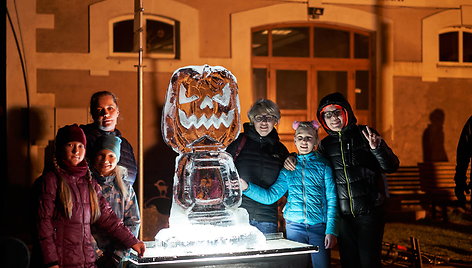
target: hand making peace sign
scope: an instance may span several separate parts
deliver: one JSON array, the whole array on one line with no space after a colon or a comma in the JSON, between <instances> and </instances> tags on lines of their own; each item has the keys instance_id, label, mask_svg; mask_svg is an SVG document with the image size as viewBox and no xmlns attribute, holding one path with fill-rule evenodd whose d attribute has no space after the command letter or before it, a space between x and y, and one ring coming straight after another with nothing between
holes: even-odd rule
<instances>
[{"instance_id":1,"label":"hand making peace sign","mask_svg":"<svg viewBox=\"0 0 472 268\"><path fill-rule=\"evenodd\" d=\"M362 130L362 132L364 136L368 141L371 148L372 149L376 149L380 144L382 139L381 136L375 133L367 126L366 125L367 132L366 130Z\"/></svg>"}]
</instances>

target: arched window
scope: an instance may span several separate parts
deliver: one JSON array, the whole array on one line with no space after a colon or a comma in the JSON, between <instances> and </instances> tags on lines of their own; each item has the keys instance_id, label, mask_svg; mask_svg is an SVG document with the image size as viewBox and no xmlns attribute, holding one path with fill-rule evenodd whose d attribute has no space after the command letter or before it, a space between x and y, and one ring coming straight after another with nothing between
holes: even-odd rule
<instances>
[{"instance_id":1,"label":"arched window","mask_svg":"<svg viewBox=\"0 0 472 268\"><path fill-rule=\"evenodd\" d=\"M144 55L148 57L159 58L179 58L179 24L177 21L153 15L144 15ZM130 54L136 53L138 44L134 37L134 17L131 15L114 18L110 23L111 40L110 53L113 56L130 56Z\"/></svg>"},{"instance_id":2,"label":"arched window","mask_svg":"<svg viewBox=\"0 0 472 268\"><path fill-rule=\"evenodd\" d=\"M293 136L291 127L293 120L310 120L316 118L317 104L322 97L330 93L339 92L347 97L356 113L357 119L364 124L371 124L374 112L374 78L372 72L374 62L373 33L362 30L326 24L308 23L289 23L260 26L252 29L252 78L254 99L268 98L277 102L283 115L278 128L279 133L283 141L292 144Z\"/></svg>"},{"instance_id":3,"label":"arched window","mask_svg":"<svg viewBox=\"0 0 472 268\"><path fill-rule=\"evenodd\" d=\"M472 63L472 28L466 27L459 27L451 27L444 30L439 33L439 61L442 62L471 63Z\"/></svg>"}]
</instances>

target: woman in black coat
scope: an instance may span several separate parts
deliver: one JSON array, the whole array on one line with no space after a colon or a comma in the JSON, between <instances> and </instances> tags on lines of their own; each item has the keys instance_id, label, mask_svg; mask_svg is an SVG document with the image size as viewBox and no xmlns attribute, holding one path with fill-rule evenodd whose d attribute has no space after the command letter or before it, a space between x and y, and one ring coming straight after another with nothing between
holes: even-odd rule
<instances>
[{"instance_id":1,"label":"woman in black coat","mask_svg":"<svg viewBox=\"0 0 472 268\"><path fill-rule=\"evenodd\" d=\"M251 122L243 124L244 132L233 143L228 146L227 151L233 156L239 176L246 181L256 184L264 188L268 188L277 180L279 173L283 166L283 162L288 155L288 149L280 142L278 134L274 127L278 122L280 118L280 111L278 107L274 102L265 99L261 99L254 104L249 111L248 116ZM249 216L250 224L256 227L263 233L273 233L277 232L278 222L278 212L277 203L270 205L265 205L257 202L243 195L241 207L247 209Z\"/></svg>"}]
</instances>

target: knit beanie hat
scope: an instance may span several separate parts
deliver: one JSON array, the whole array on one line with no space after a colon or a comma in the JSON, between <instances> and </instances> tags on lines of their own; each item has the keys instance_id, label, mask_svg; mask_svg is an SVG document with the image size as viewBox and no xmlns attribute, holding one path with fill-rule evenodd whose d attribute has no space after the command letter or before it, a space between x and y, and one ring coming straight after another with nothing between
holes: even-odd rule
<instances>
[{"instance_id":1,"label":"knit beanie hat","mask_svg":"<svg viewBox=\"0 0 472 268\"><path fill-rule=\"evenodd\" d=\"M55 143L56 147L56 151L60 148L64 146L66 144L70 142L81 142L85 147L86 145L86 137L83 131L77 124L72 124L74 125L67 125L59 129L56 136Z\"/></svg>"},{"instance_id":2,"label":"knit beanie hat","mask_svg":"<svg viewBox=\"0 0 472 268\"><path fill-rule=\"evenodd\" d=\"M102 150L106 149L112 151L116 156L118 162L120 158L120 154L121 144L122 140L118 137L112 134L105 134L107 135L103 135L98 138L95 144L95 148L94 152L97 153Z\"/></svg>"}]
</instances>

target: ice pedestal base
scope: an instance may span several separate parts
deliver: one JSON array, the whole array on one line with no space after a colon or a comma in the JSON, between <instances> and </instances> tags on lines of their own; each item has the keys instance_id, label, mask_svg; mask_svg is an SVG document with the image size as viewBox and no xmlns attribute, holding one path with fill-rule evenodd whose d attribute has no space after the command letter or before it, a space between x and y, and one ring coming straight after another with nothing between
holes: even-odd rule
<instances>
[{"instance_id":1,"label":"ice pedestal base","mask_svg":"<svg viewBox=\"0 0 472 268\"><path fill-rule=\"evenodd\" d=\"M266 242L264 235L255 227L248 224L245 225L241 224L236 226L191 225L185 227L181 226L177 228L171 228L163 229L156 235L155 246L154 250L156 255L163 254L169 255L190 254L198 254L213 253L245 251L250 249L263 248Z\"/></svg>"},{"instance_id":2,"label":"ice pedestal base","mask_svg":"<svg viewBox=\"0 0 472 268\"><path fill-rule=\"evenodd\" d=\"M199 213L198 221L189 219L189 213L177 205L173 204L169 221L170 228L160 230L155 237L154 254L178 255L185 254L201 254L244 251L257 248L263 248L266 243L266 238L257 228L249 224L249 216L246 210L242 208L224 210L224 220L214 216L216 212L211 212ZM194 224L194 222L203 222L207 224Z\"/></svg>"},{"instance_id":3,"label":"ice pedestal base","mask_svg":"<svg viewBox=\"0 0 472 268\"><path fill-rule=\"evenodd\" d=\"M151 268L170 267L174 268L181 267L197 267L226 268L239 267L243 268L252 267L287 268L294 267L294 268L305 267L311 262L310 254L318 251L317 247L280 238L279 239L267 240L263 248L246 250L244 251L215 253L210 252L199 254L187 254L183 252L181 254L173 255L164 250L164 252L156 247L155 242L145 242L147 247L145 254L142 258L138 258L134 252L131 253L131 258L126 265L131 268L138 268L142 267Z\"/></svg>"}]
</instances>

